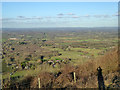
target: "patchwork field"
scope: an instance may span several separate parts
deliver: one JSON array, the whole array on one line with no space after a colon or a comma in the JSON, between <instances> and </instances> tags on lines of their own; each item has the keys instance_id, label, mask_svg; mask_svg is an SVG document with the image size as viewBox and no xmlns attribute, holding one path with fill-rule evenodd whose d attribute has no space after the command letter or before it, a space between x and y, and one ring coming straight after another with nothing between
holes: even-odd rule
<instances>
[{"instance_id":1,"label":"patchwork field","mask_svg":"<svg viewBox=\"0 0 120 90\"><path fill-rule=\"evenodd\" d=\"M86 63L90 61L95 61L99 58L104 56L104 55L112 50L117 47L118 43L118 37L117 30L107 30L109 29L101 30L88 30L90 29L84 30L58 30L54 28L53 30L26 30L25 31L21 30L3 30L2 46L3 48L2 58L3 76L3 87L7 87L14 82L19 82L23 80L28 76L32 76L36 77L39 73L47 72L50 73L55 74L59 72L64 69L66 65L70 66L77 67ZM9 81L7 81L11 79L12 80L11 84Z\"/></svg>"}]
</instances>

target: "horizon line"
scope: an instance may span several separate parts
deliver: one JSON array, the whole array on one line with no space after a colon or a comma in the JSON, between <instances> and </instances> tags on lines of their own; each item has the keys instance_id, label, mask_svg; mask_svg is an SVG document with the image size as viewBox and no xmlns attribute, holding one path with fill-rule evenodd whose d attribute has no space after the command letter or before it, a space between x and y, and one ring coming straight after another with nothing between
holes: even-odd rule
<instances>
[{"instance_id":1,"label":"horizon line","mask_svg":"<svg viewBox=\"0 0 120 90\"><path fill-rule=\"evenodd\" d=\"M32 28L118 28L118 26L108 26L110 27L106 26L103 26L99 27L29 27ZM13 29L10 27L5 27L3 28L2 26L2 29L6 28L10 28ZM22 30L22 27L20 27L21 28ZM18 26L18 28L19 28L19 27ZM27 27L26 26L26 28L27 28ZM24 29L25 28L23 28L23 29Z\"/></svg>"}]
</instances>

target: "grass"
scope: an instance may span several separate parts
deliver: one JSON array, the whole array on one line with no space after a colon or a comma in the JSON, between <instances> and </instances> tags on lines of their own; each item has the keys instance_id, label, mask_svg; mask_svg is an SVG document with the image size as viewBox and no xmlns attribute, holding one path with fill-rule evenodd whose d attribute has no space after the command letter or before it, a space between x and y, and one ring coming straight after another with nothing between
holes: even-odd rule
<instances>
[{"instance_id":1,"label":"grass","mask_svg":"<svg viewBox=\"0 0 120 90\"><path fill-rule=\"evenodd\" d=\"M107 49L105 48L101 49L97 49L83 48L70 48L71 51L66 50L65 52L63 49L57 48L47 47L43 47L43 48L53 51L57 51L63 55L57 56L53 56L51 59L53 60L57 58L65 59L66 58L71 58L73 63L75 64L73 65L77 65L86 61L90 59L91 58L92 60L91 56L95 58L99 56L98 53L103 51ZM88 54L87 54L83 52L88 52ZM77 52L79 51L84 51L82 52ZM85 56L87 57L84 57Z\"/></svg>"},{"instance_id":2,"label":"grass","mask_svg":"<svg viewBox=\"0 0 120 90\"><path fill-rule=\"evenodd\" d=\"M42 77L43 82L42 83L45 87L50 85L50 83L54 83L52 87L58 88L59 87L69 87L66 85L70 85L75 86L80 88L83 87L93 87L94 84L97 83L96 78L97 78L96 71L97 66L101 66L103 70L103 74L109 74L117 70L117 55L115 51L108 52L108 53L103 56L100 56L100 54L104 54L103 50L104 51L108 51L106 50L114 47L111 46L114 46L117 42L117 40L116 35L112 35L115 33L111 33L111 35L107 35L110 33L106 34L104 31L105 35L102 33L91 32L91 34L89 33L83 32L85 33L80 32L56 33L52 32L50 35L47 33L43 33L39 32L38 34L34 33L34 35L29 33L27 34L26 32L25 36L22 41L24 40L28 40L28 44L26 45L17 45L20 44L15 41L9 41L5 43L3 43L4 48L4 52L6 53L4 60L10 62L9 58L13 56L15 57L16 61L18 60L21 62L25 60L24 58L27 57L28 54L32 54L32 59L28 62L34 64L35 64L35 70L32 68L28 70L19 70L12 75L14 77L21 76L25 76L21 79L26 79L26 76L31 76L35 78L36 78L36 83L38 76ZM57 64L54 69L53 67L48 65L46 61L42 64L38 64L37 60L38 61L40 61L39 55L40 57L43 53L44 57L45 55L44 59L49 60L56 60L56 58L63 59L67 61L65 62L61 62L61 64ZM77 85L73 83L72 74L71 75L72 72L76 72L77 81ZM53 75L59 72L62 72L62 74L56 78L55 76ZM9 72L2 76L4 77L2 78L8 78L9 76ZM14 33L15 37L21 38L19 36L20 33ZM13 37L12 32L10 35L6 34L7 38L12 37ZM15 49L11 54L11 47L15 47ZM48 40L46 42L42 42L43 38ZM20 52L20 56L15 56L18 54L15 52ZM67 47L71 48L70 49L63 50ZM45 80L46 78L51 81L50 82L46 80ZM52 46L59 47L57 48L53 48ZM77 47L82 47L84 48L75 48ZM57 52L51 52L53 51L59 51ZM49 41L50 39L51 37L51 41ZM42 47L38 47L41 46L42 44ZM33 36L32 37L32 38L29 37ZM5 39L2 40L5 41ZM89 48L85 48L85 47L87 47ZM69 59L70 57L71 61ZM51 35L52 37L49 36ZM36 44L34 43L37 42ZM45 48L43 49L40 48ZM51 55L53 54L54 56Z\"/></svg>"},{"instance_id":3,"label":"grass","mask_svg":"<svg viewBox=\"0 0 120 90\"><path fill-rule=\"evenodd\" d=\"M2 74L2 79L4 79L9 78L10 74L8 73L6 74Z\"/></svg>"},{"instance_id":4,"label":"grass","mask_svg":"<svg viewBox=\"0 0 120 90\"><path fill-rule=\"evenodd\" d=\"M82 48L72 48L71 50L77 51L81 50L82 51L87 52L92 55L98 56L98 53L104 50L100 49L94 49Z\"/></svg>"},{"instance_id":5,"label":"grass","mask_svg":"<svg viewBox=\"0 0 120 90\"><path fill-rule=\"evenodd\" d=\"M110 52L106 54L101 58L99 60L99 57L97 63L96 61L97 65L98 66L102 66L104 68L103 72L106 73L114 71L116 71L118 67L118 51L116 47L114 50L115 51L110 51Z\"/></svg>"},{"instance_id":6,"label":"grass","mask_svg":"<svg viewBox=\"0 0 120 90\"><path fill-rule=\"evenodd\" d=\"M53 68L54 67L47 65L49 64L45 64L41 65L37 66L37 67L34 71L33 69L27 70L18 71L13 74L12 77L21 76L30 76L28 75L33 76L39 74L41 72L53 72L51 73L59 71L61 69L59 67ZM3 75L3 78L5 78L9 77L9 74L5 74L7 75Z\"/></svg>"},{"instance_id":7,"label":"grass","mask_svg":"<svg viewBox=\"0 0 120 90\"><path fill-rule=\"evenodd\" d=\"M42 47L52 51L59 51L59 53L63 54L60 56L53 56L51 59L55 60L57 58L65 59L66 58L71 58L72 60L72 62L71 63L76 66L77 65L82 64L88 60L87 58L82 58L84 57L80 56L84 54L81 52L76 52L80 50L82 51L90 53L88 55L88 56L92 54L96 56L99 56L97 54L103 50L101 49L94 49L80 48L71 48L71 51L63 51L62 49L58 48L44 47ZM39 67L35 70L27 70L19 71L13 74L15 75L12 75L13 77L18 76L24 76L29 74L34 75L32 74L37 74L37 72L43 72L41 71L51 72L55 72L61 69L55 68L55 69L47 65L43 65ZM3 78L9 77L9 76L7 73L4 77L3 75ZM30 61L33 62L35 61Z\"/></svg>"},{"instance_id":8,"label":"grass","mask_svg":"<svg viewBox=\"0 0 120 90\"><path fill-rule=\"evenodd\" d=\"M27 70L23 70L21 71L16 72L12 75L13 77L20 76L24 76L29 73L28 72Z\"/></svg>"},{"instance_id":9,"label":"grass","mask_svg":"<svg viewBox=\"0 0 120 90\"><path fill-rule=\"evenodd\" d=\"M113 78L114 74L115 76L114 71L115 73L118 69L118 53L117 49L113 49L115 50L110 51L103 56L101 56L93 60L89 60L85 62L81 63L78 64L79 61L81 61L80 59L76 62L76 66L74 63L66 64L62 64L60 67L59 65L54 68L53 67L48 65L49 64L44 64L40 65L34 70L25 70L18 72L17 72L12 76L24 75L24 78L22 80L26 79L26 77L31 76L32 76L33 79L31 81L31 87L37 88L38 83L38 76L41 80L41 87L47 87L62 88L69 87L70 84L72 86L70 87L75 87L80 88L84 87L85 88L97 88L97 72L96 68L100 66L103 70L103 74L104 78L106 75L107 79L107 80ZM72 74L74 72L76 73L77 81L76 83L73 83L73 79ZM53 76L59 72L61 72L61 74L57 77L55 79L55 76ZM105 84L106 86L110 85L110 82L107 82L105 79ZM111 76L108 76L109 75Z\"/></svg>"},{"instance_id":10,"label":"grass","mask_svg":"<svg viewBox=\"0 0 120 90\"><path fill-rule=\"evenodd\" d=\"M79 37L71 37L73 38L69 37L59 37L58 39L66 40L71 41L77 41L81 42L85 41L96 42L103 41L105 40L97 39L83 39L85 40L82 39L81 41Z\"/></svg>"},{"instance_id":11,"label":"grass","mask_svg":"<svg viewBox=\"0 0 120 90\"><path fill-rule=\"evenodd\" d=\"M54 56L50 59L54 59L58 57L59 58L69 58L76 59L80 58L80 53L75 51L65 51L59 48L55 48L47 47L42 47L52 51L57 51L63 55L59 56Z\"/></svg>"},{"instance_id":12,"label":"grass","mask_svg":"<svg viewBox=\"0 0 120 90\"><path fill-rule=\"evenodd\" d=\"M117 64L118 66L118 57L117 50L112 50L114 51L111 51L107 53L103 56L99 57L94 60L90 60L85 63L79 64L75 66L70 64L68 65L64 65L63 68L62 67L60 71L63 73L56 79L55 79L53 86L54 87L66 87L69 85L75 86L74 85L79 88L83 87L90 88L97 88L97 67L101 66L101 67L103 70L103 74L104 78L106 75L108 79L109 79L113 78L107 75L109 74L113 74L113 72L116 72L118 67ZM71 75L70 73L72 72L76 72L77 82L76 84L73 84ZM105 80L105 85L107 86L111 83L106 81ZM82 82L84 83L81 83Z\"/></svg>"}]
</instances>

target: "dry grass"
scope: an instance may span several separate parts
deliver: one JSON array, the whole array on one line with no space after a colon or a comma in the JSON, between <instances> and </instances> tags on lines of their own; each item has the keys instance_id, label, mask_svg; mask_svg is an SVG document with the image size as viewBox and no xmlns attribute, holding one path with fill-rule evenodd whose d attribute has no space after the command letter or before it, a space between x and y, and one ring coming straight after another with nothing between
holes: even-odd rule
<instances>
[{"instance_id":1,"label":"dry grass","mask_svg":"<svg viewBox=\"0 0 120 90\"><path fill-rule=\"evenodd\" d=\"M117 74L118 68L118 49L116 48L113 50L112 50L104 55L104 56L98 58L94 60L89 60L88 62L75 66L74 66L70 64L66 64L68 65L63 64L61 69L60 69L55 72L54 70L54 73L49 70L41 71L40 72L36 78L35 76L32 80L31 85L32 88L37 88L38 86L38 78L40 78L41 82L41 87L44 88L42 87L46 88L44 87L51 88L69 88L67 87L74 88L96 88L98 87L97 82L97 72L96 68L100 66L103 70L103 75L105 79L105 85L107 86L109 85L111 80L116 73L117 76L118 72ZM76 83L74 83L73 74L74 71L76 74ZM56 78L55 75L56 74L58 74L60 71L61 75L60 73ZM48 69L47 67L46 69Z\"/></svg>"},{"instance_id":2,"label":"dry grass","mask_svg":"<svg viewBox=\"0 0 120 90\"><path fill-rule=\"evenodd\" d=\"M54 77L53 74L51 74L47 72L42 72L44 73L40 73L37 77L34 78L32 84L31 82L31 87L34 88L38 88L38 78L40 78L41 89L43 87L51 88L52 86L52 82L54 81Z\"/></svg>"},{"instance_id":3,"label":"dry grass","mask_svg":"<svg viewBox=\"0 0 120 90\"><path fill-rule=\"evenodd\" d=\"M97 60L96 61L96 69L99 65L100 66L103 68L103 73L106 74L111 72L118 71L118 60L119 62L118 57L118 49L116 48L111 51L107 53L102 57Z\"/></svg>"}]
</instances>

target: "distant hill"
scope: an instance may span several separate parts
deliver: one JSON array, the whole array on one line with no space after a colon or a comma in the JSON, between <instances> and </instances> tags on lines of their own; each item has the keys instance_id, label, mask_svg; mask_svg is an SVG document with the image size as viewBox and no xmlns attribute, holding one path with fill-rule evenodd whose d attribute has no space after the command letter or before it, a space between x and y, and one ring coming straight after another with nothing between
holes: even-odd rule
<instances>
[{"instance_id":1,"label":"distant hill","mask_svg":"<svg viewBox=\"0 0 120 90\"><path fill-rule=\"evenodd\" d=\"M42 28L2 28L3 32L5 30L13 31L20 30L26 30L24 31L31 30L45 30L43 31L47 30L45 31L52 30L67 30L71 31L80 30L103 30L101 31L108 30L118 30L118 27L46 27Z\"/></svg>"}]
</instances>

